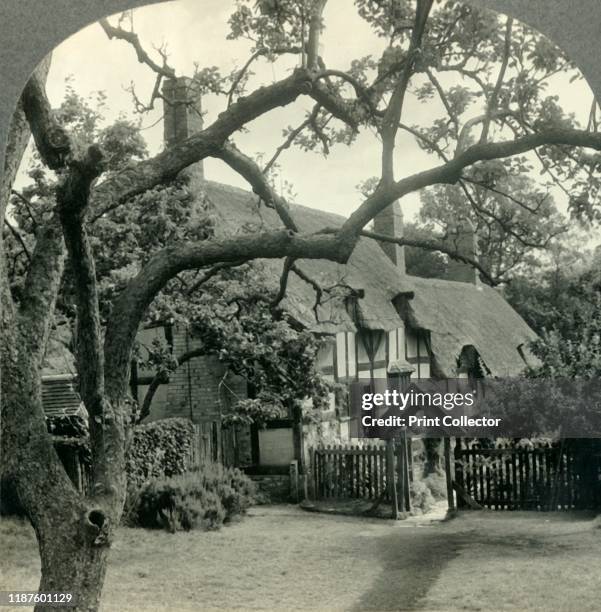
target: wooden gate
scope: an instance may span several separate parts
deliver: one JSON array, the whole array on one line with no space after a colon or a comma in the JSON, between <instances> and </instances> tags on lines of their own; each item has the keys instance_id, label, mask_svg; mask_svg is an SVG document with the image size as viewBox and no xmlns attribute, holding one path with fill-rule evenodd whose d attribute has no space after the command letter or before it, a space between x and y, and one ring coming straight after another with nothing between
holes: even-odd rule
<instances>
[{"instance_id":1,"label":"wooden gate","mask_svg":"<svg viewBox=\"0 0 601 612\"><path fill-rule=\"evenodd\" d=\"M478 507L500 510L537 510L542 511L598 508L600 503L601 461L598 453L592 452L590 446L579 447L573 441L527 446L508 444L498 444L490 448L477 444L467 445L457 439L454 454L455 460L454 481L457 492L457 508Z\"/></svg>"},{"instance_id":2,"label":"wooden gate","mask_svg":"<svg viewBox=\"0 0 601 612\"><path fill-rule=\"evenodd\" d=\"M394 505L394 512L410 509L409 483L412 479L411 454L408 450L407 440L399 440L386 444L359 446L348 445L318 447L311 450L311 465L315 499L362 499L390 503Z\"/></svg>"},{"instance_id":3,"label":"wooden gate","mask_svg":"<svg viewBox=\"0 0 601 612\"><path fill-rule=\"evenodd\" d=\"M191 446L189 460L188 462L190 467L199 466L206 463L217 462L221 463L227 467L236 466L239 462L239 456L238 431L236 427L223 428L219 420L214 420L194 424L194 438Z\"/></svg>"}]
</instances>

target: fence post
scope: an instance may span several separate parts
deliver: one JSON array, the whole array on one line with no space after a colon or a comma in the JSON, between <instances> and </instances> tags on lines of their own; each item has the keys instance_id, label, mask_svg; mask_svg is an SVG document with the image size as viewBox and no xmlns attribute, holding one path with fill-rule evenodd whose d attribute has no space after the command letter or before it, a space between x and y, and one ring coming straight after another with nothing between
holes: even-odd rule
<instances>
[{"instance_id":1,"label":"fence post","mask_svg":"<svg viewBox=\"0 0 601 612\"><path fill-rule=\"evenodd\" d=\"M448 503L448 511L455 511L455 506L453 484L453 477L451 461L451 441L449 437L443 437L444 449L445 471Z\"/></svg>"},{"instance_id":2,"label":"fence post","mask_svg":"<svg viewBox=\"0 0 601 612\"><path fill-rule=\"evenodd\" d=\"M311 447L309 451L310 465L310 469L306 471L309 477L307 482L308 486L307 497L314 501L317 499L317 476L316 455L315 448Z\"/></svg>"},{"instance_id":3,"label":"fence post","mask_svg":"<svg viewBox=\"0 0 601 612\"><path fill-rule=\"evenodd\" d=\"M397 489L396 476L394 438L390 438L386 440L386 460L387 482L388 493L392 507L392 511L391 518L395 519L395 520L399 518Z\"/></svg>"},{"instance_id":4,"label":"fence post","mask_svg":"<svg viewBox=\"0 0 601 612\"><path fill-rule=\"evenodd\" d=\"M290 485L290 498L293 503L297 503L300 501L299 496L299 465L298 460L292 460L289 467Z\"/></svg>"},{"instance_id":5,"label":"fence post","mask_svg":"<svg viewBox=\"0 0 601 612\"><path fill-rule=\"evenodd\" d=\"M454 461L455 481L459 486L463 487L464 485L463 470L461 446L461 438L456 438L455 444L454 455ZM465 508L465 503L459 494L457 497L457 509Z\"/></svg>"},{"instance_id":6,"label":"fence post","mask_svg":"<svg viewBox=\"0 0 601 612\"><path fill-rule=\"evenodd\" d=\"M404 512L411 512L411 500L409 480L409 464L407 440L405 431L403 431L401 435L400 456L400 473L402 477L401 484L401 501Z\"/></svg>"}]
</instances>

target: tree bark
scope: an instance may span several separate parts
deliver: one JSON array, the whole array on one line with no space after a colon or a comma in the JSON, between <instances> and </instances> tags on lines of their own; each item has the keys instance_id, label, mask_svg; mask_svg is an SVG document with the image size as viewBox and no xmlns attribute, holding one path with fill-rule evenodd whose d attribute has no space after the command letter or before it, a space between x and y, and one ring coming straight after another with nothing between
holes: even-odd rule
<instances>
[{"instance_id":1,"label":"tree bark","mask_svg":"<svg viewBox=\"0 0 601 612\"><path fill-rule=\"evenodd\" d=\"M77 602L75 610L97 610L106 567L106 561L112 528L118 521L120 499L117 495L108 513L102 509L103 497L86 498L75 489L62 465L47 431L41 397L41 365L63 268L64 244L58 219L54 218L42 228L32 258L23 301L18 310L10 294L2 244L0 235L0 405L1 414L0 457L1 476L14 490L36 533L41 559L40 591L72 592ZM23 100L16 111L11 126L0 188L0 213L4 215L13 183L30 134ZM32 82L44 82L49 64L47 60L38 69Z\"/></svg>"}]
</instances>

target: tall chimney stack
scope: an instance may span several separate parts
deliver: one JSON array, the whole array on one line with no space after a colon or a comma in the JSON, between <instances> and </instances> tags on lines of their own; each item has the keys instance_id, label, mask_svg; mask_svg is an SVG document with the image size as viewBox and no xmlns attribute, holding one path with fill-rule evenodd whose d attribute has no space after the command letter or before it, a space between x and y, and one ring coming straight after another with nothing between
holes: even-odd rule
<instances>
[{"instance_id":1,"label":"tall chimney stack","mask_svg":"<svg viewBox=\"0 0 601 612\"><path fill-rule=\"evenodd\" d=\"M164 148L169 148L183 141L203 129L202 108L202 101L198 85L190 77L176 77L165 80L162 87L164 118ZM204 171L202 161L195 165L201 177L204 178Z\"/></svg>"},{"instance_id":2,"label":"tall chimney stack","mask_svg":"<svg viewBox=\"0 0 601 612\"><path fill-rule=\"evenodd\" d=\"M404 234L404 226L402 210L398 201L397 201L376 215L374 219L374 232L380 234L393 238L402 238ZM406 271L405 262L405 251L403 246L390 242L380 241L379 244L388 257L399 270L400 273L404 275Z\"/></svg>"},{"instance_id":3,"label":"tall chimney stack","mask_svg":"<svg viewBox=\"0 0 601 612\"><path fill-rule=\"evenodd\" d=\"M466 218L461 218L447 237L445 241L450 248L460 254L473 260L477 260L477 239L472 222ZM478 270L472 266L463 262L449 258L447 277L448 280L463 282L479 285L480 281Z\"/></svg>"}]
</instances>

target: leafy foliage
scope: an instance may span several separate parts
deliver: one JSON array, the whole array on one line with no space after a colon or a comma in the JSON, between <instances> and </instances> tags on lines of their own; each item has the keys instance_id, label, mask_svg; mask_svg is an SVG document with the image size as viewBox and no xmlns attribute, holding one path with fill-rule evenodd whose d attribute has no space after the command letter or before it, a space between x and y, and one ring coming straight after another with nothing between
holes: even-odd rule
<instances>
[{"instance_id":1,"label":"leafy foliage","mask_svg":"<svg viewBox=\"0 0 601 612\"><path fill-rule=\"evenodd\" d=\"M210 463L203 466L197 470L171 477L154 479L144 485L137 494L135 508L130 513L136 526L148 528L160 528L173 532L182 530L187 531L194 529L210 530L219 529L224 523L244 514L253 502L256 493L254 483L237 468L225 468L219 464Z\"/></svg>"},{"instance_id":2,"label":"leafy foliage","mask_svg":"<svg viewBox=\"0 0 601 612\"><path fill-rule=\"evenodd\" d=\"M446 278L448 271L448 258L439 252L432 251L428 251L415 247L405 247L405 264L407 273L415 276L427 278ZM421 225L405 223L404 228L404 236L411 239L420 240L431 240L432 236L430 231Z\"/></svg>"},{"instance_id":3,"label":"leafy foliage","mask_svg":"<svg viewBox=\"0 0 601 612\"><path fill-rule=\"evenodd\" d=\"M224 415L224 423L230 425L241 422L263 422L288 415L291 408L307 398L311 398L313 409L318 410L325 407L329 400L330 386L317 370L316 360L321 341L311 333L300 328L282 309L273 306L274 293L259 267L251 265L225 271L202 285L202 291L166 296L161 306L169 317L188 326L193 337L199 340L206 354L214 354L226 367L227 371L244 378L255 397L238 401L234 413ZM164 344L156 344L151 351L151 359L158 371L172 372L178 365Z\"/></svg>"},{"instance_id":4,"label":"leafy foliage","mask_svg":"<svg viewBox=\"0 0 601 612\"><path fill-rule=\"evenodd\" d=\"M490 276L498 281L507 281L514 277L518 271L538 266L540 253L545 251L551 242L566 230L565 221L557 211L553 198L549 193L543 193L531 179L513 168L516 160L498 162L474 166L473 174L480 183L473 188L468 198L462 186L438 186L424 191L421 198L422 204L419 215L422 233L437 236L443 243L462 220L468 219L474 229L479 263L486 269Z\"/></svg>"},{"instance_id":5,"label":"leafy foliage","mask_svg":"<svg viewBox=\"0 0 601 612\"><path fill-rule=\"evenodd\" d=\"M134 488L138 487L148 480L161 477L170 477L184 473L188 467L187 461L193 440L194 428L191 422L186 419L176 418L171 418L140 425L135 428L127 459L127 473L129 485Z\"/></svg>"}]
</instances>

